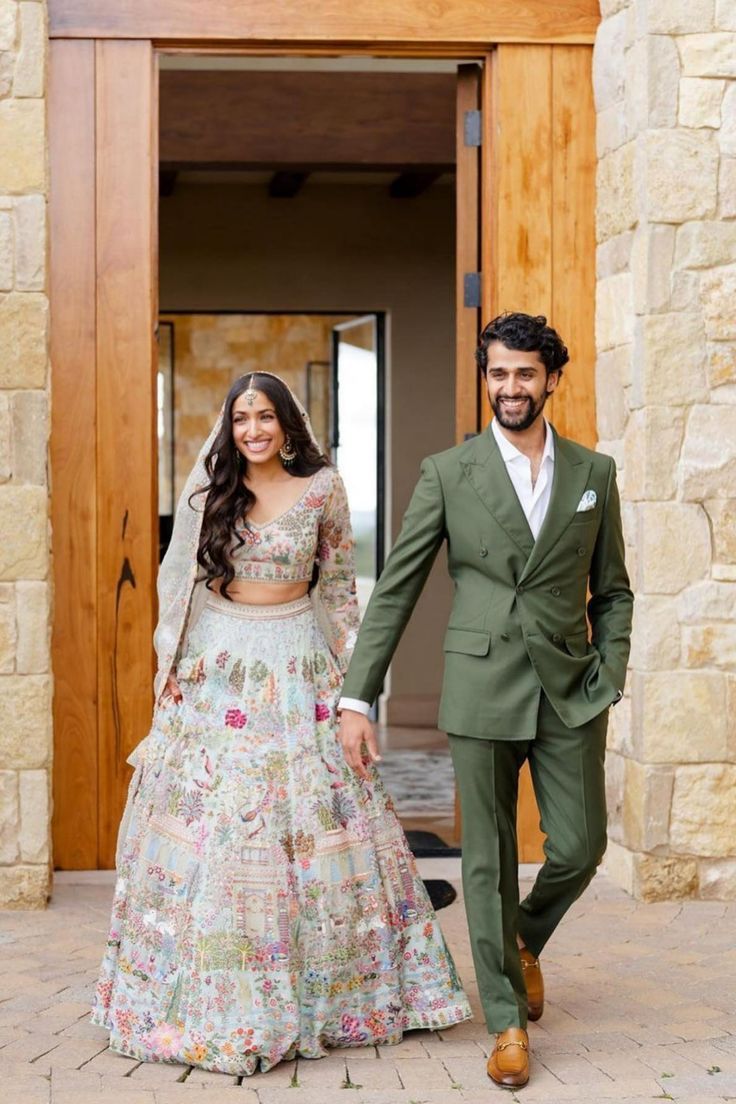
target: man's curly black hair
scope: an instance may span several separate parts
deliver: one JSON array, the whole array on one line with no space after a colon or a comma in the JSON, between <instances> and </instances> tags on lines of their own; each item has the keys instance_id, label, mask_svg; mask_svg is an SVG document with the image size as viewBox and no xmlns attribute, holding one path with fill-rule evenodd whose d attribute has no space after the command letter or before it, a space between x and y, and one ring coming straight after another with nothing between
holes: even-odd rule
<instances>
[{"instance_id":1,"label":"man's curly black hair","mask_svg":"<svg viewBox=\"0 0 736 1104\"><path fill-rule=\"evenodd\" d=\"M519 312L504 312L488 323L481 333L475 356L481 375L485 378L488 356L488 346L496 340L511 350L536 352L545 365L547 374L554 371L562 374L563 366L569 362L568 351L556 330L547 325L547 319L543 316L532 316Z\"/></svg>"}]
</instances>

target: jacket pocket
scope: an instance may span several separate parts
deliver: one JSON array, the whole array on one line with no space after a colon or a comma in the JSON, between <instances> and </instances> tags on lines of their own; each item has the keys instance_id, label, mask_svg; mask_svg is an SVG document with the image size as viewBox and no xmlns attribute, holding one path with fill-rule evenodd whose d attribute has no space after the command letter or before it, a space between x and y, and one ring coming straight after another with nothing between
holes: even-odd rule
<instances>
[{"instance_id":1,"label":"jacket pocket","mask_svg":"<svg viewBox=\"0 0 736 1104\"><path fill-rule=\"evenodd\" d=\"M583 630L565 637L565 645L568 651L572 656L580 658L585 657L588 653L588 635L587 630Z\"/></svg>"},{"instance_id":2,"label":"jacket pocket","mask_svg":"<svg viewBox=\"0 0 736 1104\"><path fill-rule=\"evenodd\" d=\"M446 652L456 652L476 656L486 656L490 650L491 636L490 632L449 627L446 632L442 649Z\"/></svg>"}]
</instances>

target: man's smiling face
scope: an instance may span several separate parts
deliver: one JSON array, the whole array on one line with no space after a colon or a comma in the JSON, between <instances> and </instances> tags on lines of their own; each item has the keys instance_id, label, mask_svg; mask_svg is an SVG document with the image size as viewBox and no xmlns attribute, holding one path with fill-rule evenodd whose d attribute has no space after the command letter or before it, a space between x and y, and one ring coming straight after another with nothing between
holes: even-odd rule
<instances>
[{"instance_id":1,"label":"man's smiling face","mask_svg":"<svg viewBox=\"0 0 736 1104\"><path fill-rule=\"evenodd\" d=\"M556 370L548 374L544 363L536 351L529 352L509 349L498 340L488 346L486 381L491 407L500 425L506 430L518 432L528 429L541 415L548 397L557 386L559 376Z\"/></svg>"}]
</instances>

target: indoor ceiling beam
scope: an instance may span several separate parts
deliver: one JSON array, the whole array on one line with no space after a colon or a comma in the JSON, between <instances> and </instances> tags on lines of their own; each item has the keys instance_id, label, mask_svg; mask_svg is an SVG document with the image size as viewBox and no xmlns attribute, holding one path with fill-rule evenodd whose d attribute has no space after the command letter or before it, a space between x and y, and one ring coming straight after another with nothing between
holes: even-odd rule
<instances>
[{"instance_id":1,"label":"indoor ceiling beam","mask_svg":"<svg viewBox=\"0 0 736 1104\"><path fill-rule=\"evenodd\" d=\"M302 72L247 70L163 70L160 75L160 162L170 168L270 167L300 171L306 166L324 167L345 164L379 170L453 164L455 159L455 75L451 73Z\"/></svg>"},{"instance_id":2,"label":"indoor ceiling beam","mask_svg":"<svg viewBox=\"0 0 736 1104\"><path fill-rule=\"evenodd\" d=\"M306 180L309 174L306 172L301 172L279 171L274 174L268 186L268 193L271 198L292 198L298 194Z\"/></svg>"},{"instance_id":3,"label":"indoor ceiling beam","mask_svg":"<svg viewBox=\"0 0 736 1104\"><path fill-rule=\"evenodd\" d=\"M391 198L413 198L423 193L437 180L441 173L433 171L408 171L400 174L390 185L389 191Z\"/></svg>"}]
</instances>

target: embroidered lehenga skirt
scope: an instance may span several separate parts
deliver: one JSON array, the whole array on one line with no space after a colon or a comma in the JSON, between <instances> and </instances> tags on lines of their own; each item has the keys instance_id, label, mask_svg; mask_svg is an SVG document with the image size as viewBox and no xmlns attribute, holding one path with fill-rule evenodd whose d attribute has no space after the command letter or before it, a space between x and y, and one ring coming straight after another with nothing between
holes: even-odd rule
<instances>
[{"instance_id":1,"label":"embroidered lehenga skirt","mask_svg":"<svg viewBox=\"0 0 736 1104\"><path fill-rule=\"evenodd\" d=\"M192 632L177 674L184 701L158 706L150 733L131 758L135 768L118 846L118 873L109 938L95 998L93 1021L109 1029L112 1049L141 1059L177 1061L236 1074L249 1074L296 1055L319 1058L327 1047L397 1043L406 1029L444 1027L470 1017L470 1009L400 825L376 774L364 783L346 766L336 735L335 707L342 680L307 598L283 606L245 607L212 595Z\"/></svg>"}]
</instances>

